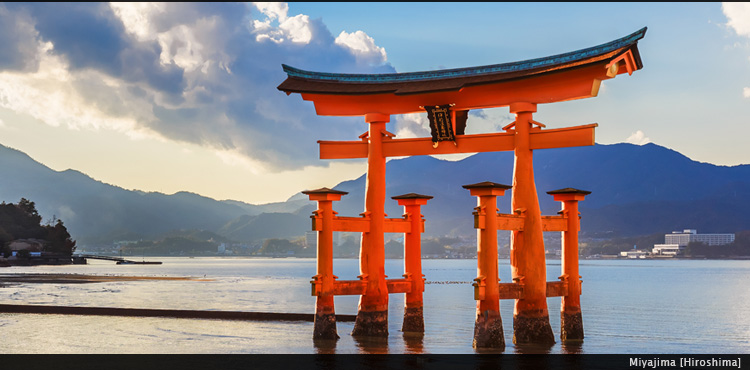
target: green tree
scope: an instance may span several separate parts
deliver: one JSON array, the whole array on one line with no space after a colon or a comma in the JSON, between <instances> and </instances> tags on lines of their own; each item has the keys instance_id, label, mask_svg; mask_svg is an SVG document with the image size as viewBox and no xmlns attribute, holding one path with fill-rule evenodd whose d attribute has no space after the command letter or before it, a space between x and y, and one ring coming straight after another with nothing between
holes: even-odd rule
<instances>
[{"instance_id":1,"label":"green tree","mask_svg":"<svg viewBox=\"0 0 750 370\"><path fill-rule=\"evenodd\" d=\"M57 223L53 226L47 226L47 238L48 244L45 249L52 252L67 254L72 254L76 248L76 241L72 240L71 236L61 220L56 218Z\"/></svg>"}]
</instances>

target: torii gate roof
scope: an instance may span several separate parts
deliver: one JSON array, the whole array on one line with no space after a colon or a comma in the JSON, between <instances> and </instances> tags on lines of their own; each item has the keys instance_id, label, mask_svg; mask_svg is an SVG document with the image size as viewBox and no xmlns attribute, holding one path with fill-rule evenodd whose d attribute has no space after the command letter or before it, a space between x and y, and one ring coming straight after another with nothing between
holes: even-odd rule
<instances>
[{"instance_id":1,"label":"torii gate roof","mask_svg":"<svg viewBox=\"0 0 750 370\"><path fill-rule=\"evenodd\" d=\"M505 106L515 102L548 103L596 96L601 81L625 72L630 73L643 67L637 47L637 41L644 37L647 28L645 27L627 36L601 45L580 50L547 57L515 62L475 67L404 73L380 74L348 74L305 71L286 65L281 65L289 77L277 87L288 94L300 93L304 100L314 101L318 115L362 115L370 113L401 114L424 111L420 106L431 105L455 104L454 109L459 110Z\"/></svg>"}]
</instances>

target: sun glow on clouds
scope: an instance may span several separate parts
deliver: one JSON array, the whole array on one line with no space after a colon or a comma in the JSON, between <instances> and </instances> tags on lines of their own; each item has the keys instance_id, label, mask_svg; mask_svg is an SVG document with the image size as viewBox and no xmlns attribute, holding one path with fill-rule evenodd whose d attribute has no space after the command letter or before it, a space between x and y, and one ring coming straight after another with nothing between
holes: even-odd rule
<instances>
[{"instance_id":1,"label":"sun glow on clouds","mask_svg":"<svg viewBox=\"0 0 750 370\"><path fill-rule=\"evenodd\" d=\"M74 76L69 72L67 63L60 57L52 54L53 46L51 42L39 42L39 69L33 73L27 73L6 71L0 72L0 106L16 112L27 114L54 127L62 126L75 130L87 129L92 130L108 129L120 132L133 137L140 137L148 132L139 126L133 118L123 117L114 117L102 111L84 99L76 90L76 85L84 80L97 81L98 85L108 89L117 87L118 82L106 76L90 71L84 73L79 77Z\"/></svg>"},{"instance_id":2,"label":"sun glow on clouds","mask_svg":"<svg viewBox=\"0 0 750 370\"><path fill-rule=\"evenodd\" d=\"M283 200L295 191L271 184L283 178L293 187L310 187L308 181L326 182L320 186L334 186L337 182L355 177L365 169L361 163L334 164L317 160L317 146L311 135L323 139L335 135L356 137L360 128L346 121L327 121L325 126L309 104L288 97L274 89L285 77L279 65L291 60L313 70L328 68L363 73L396 72L386 61L386 51L361 30L332 36L320 19L312 20L305 14L290 15L287 3L180 3L84 3L38 7L21 4L0 4L0 40L13 58L0 58L0 109L6 109L4 131L25 130L22 122L33 120L37 131L51 126L50 137L63 137L85 152L100 151L97 163L81 163L87 158L69 153L45 154L32 139L15 136L14 147L32 152L45 164L53 157L55 169L73 168L110 183L143 190L168 191L187 190L218 198L230 198L257 202L264 195L268 201ZM161 173L183 189L157 184ZM233 184L255 185L254 198ZM187 172L214 172L212 179L198 178ZM78 34L68 34L71 22L76 22ZM159 157L158 162L145 159L145 153ZM216 187L216 179L223 177L225 186ZM110 155L133 159L126 161L106 157ZM125 169L129 162L138 164L136 169ZM173 168L167 175L163 168Z\"/></svg>"}]
</instances>

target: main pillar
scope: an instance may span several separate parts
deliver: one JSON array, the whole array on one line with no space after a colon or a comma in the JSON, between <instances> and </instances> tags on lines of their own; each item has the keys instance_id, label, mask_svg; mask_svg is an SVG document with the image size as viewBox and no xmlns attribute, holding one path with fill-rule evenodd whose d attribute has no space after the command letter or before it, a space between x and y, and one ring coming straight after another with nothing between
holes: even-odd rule
<instances>
[{"instance_id":1,"label":"main pillar","mask_svg":"<svg viewBox=\"0 0 750 370\"><path fill-rule=\"evenodd\" d=\"M505 191L511 188L510 186L488 182L462 186L470 191L471 195L478 197L477 216L478 223L477 228L477 276L475 286L475 297L477 305L473 344L473 348L505 348L505 341L499 307L498 249L497 242L497 205L496 198L503 195Z\"/></svg>"},{"instance_id":2,"label":"main pillar","mask_svg":"<svg viewBox=\"0 0 750 370\"><path fill-rule=\"evenodd\" d=\"M385 187L386 165L386 158L383 152L382 140L385 134L385 126L390 118L387 114L372 113L365 115L365 119L369 126L367 169L365 200L365 212L370 218L370 231L362 234L360 254L360 279L366 282L365 292L360 298L357 317L352 333L353 336L388 337L388 290L385 279L384 267L385 263L384 242L385 203L386 191Z\"/></svg>"},{"instance_id":3,"label":"main pillar","mask_svg":"<svg viewBox=\"0 0 750 370\"><path fill-rule=\"evenodd\" d=\"M577 189L568 188L547 192L553 196L555 201L562 201L562 212L567 218L567 228L562 233L562 260L561 264L562 274L561 279L567 282L568 288L568 294L562 297L561 310L561 340L565 342L582 341L584 337L580 300L581 284L579 269L578 235L580 230L580 221L578 207L578 202L583 200L591 192Z\"/></svg>"},{"instance_id":4,"label":"main pillar","mask_svg":"<svg viewBox=\"0 0 750 370\"><path fill-rule=\"evenodd\" d=\"M313 229L317 229L317 265L316 274L313 278L313 292L316 296L316 311L314 321L314 328L313 339L338 339L336 324L334 301L334 295L333 254L332 250L333 238L333 223L334 213L331 202L340 200L347 192L323 188L315 190L301 192L308 195L310 200L318 202L318 208L315 212L314 221L319 219L322 225L314 225Z\"/></svg>"},{"instance_id":5,"label":"main pillar","mask_svg":"<svg viewBox=\"0 0 750 370\"><path fill-rule=\"evenodd\" d=\"M391 198L397 200L399 205L404 206L404 213L406 217L410 222L410 232L405 233L404 248L404 277L411 280L411 291L406 293L404 315L402 330L403 334L424 334L423 301L423 294L425 286L421 263L421 235L423 231L423 226L421 210L421 206L426 204L428 200L434 197L411 193Z\"/></svg>"},{"instance_id":6,"label":"main pillar","mask_svg":"<svg viewBox=\"0 0 750 370\"><path fill-rule=\"evenodd\" d=\"M526 103L512 103L509 112L516 114L515 129L515 156L511 208L514 213L523 215L524 219L523 230L513 230L511 237L511 264L513 281L523 285L524 297L515 301L513 342L517 344L555 344L554 335L550 325L546 299L546 266L541 215L535 183L533 167L533 152L530 145L530 136L532 129L532 115L536 110L536 104Z\"/></svg>"}]
</instances>

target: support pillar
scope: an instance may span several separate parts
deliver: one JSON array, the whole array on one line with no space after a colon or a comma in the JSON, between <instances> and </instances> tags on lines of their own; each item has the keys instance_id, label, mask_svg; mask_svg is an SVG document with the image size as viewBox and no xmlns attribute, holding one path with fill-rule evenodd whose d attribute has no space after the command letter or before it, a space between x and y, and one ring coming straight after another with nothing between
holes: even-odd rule
<instances>
[{"instance_id":1,"label":"support pillar","mask_svg":"<svg viewBox=\"0 0 750 370\"><path fill-rule=\"evenodd\" d=\"M562 259L561 263L562 275L560 279L567 282L568 294L562 297L561 310L561 341L566 342L582 341L584 336L580 302L581 286L581 277L579 273L579 256L578 247L579 243L578 236L580 229L580 220L578 208L578 202L583 200L591 192L570 188L547 192L553 196L555 201L562 201L562 213L567 217L567 229L562 232Z\"/></svg>"},{"instance_id":2,"label":"support pillar","mask_svg":"<svg viewBox=\"0 0 750 370\"><path fill-rule=\"evenodd\" d=\"M333 254L332 250L333 240L333 223L334 213L331 202L340 200L347 192L338 191L325 188L302 192L309 196L310 200L318 202L318 207L313 218L313 230L317 230L317 263L316 274L313 278L313 295L317 295L314 323L313 339L338 339L336 324L334 301L334 281L336 277L333 274ZM320 225L315 224L320 221Z\"/></svg>"},{"instance_id":3,"label":"support pillar","mask_svg":"<svg viewBox=\"0 0 750 370\"><path fill-rule=\"evenodd\" d=\"M410 231L405 233L404 242L404 278L411 280L411 291L406 293L404 315L402 330L403 334L424 334L423 301L423 294L425 286L424 275L422 274L421 257L421 235L423 231L423 221L421 211L421 206L426 204L428 200L434 197L411 193L391 198L397 200L399 205L404 206L404 215L410 222Z\"/></svg>"},{"instance_id":4,"label":"support pillar","mask_svg":"<svg viewBox=\"0 0 750 370\"><path fill-rule=\"evenodd\" d=\"M509 112L516 114L515 127L515 156L511 208L513 212L524 216L523 230L513 230L511 237L511 267L514 281L524 286L524 297L515 301L513 326L514 330L513 341L517 344L555 344L554 335L550 325L546 299L546 266L541 215L533 171L533 152L530 146L530 134L532 130L540 130L540 128L532 128L532 115L536 110L536 104L528 103L512 103Z\"/></svg>"},{"instance_id":5,"label":"support pillar","mask_svg":"<svg viewBox=\"0 0 750 370\"><path fill-rule=\"evenodd\" d=\"M360 254L360 279L366 282L365 292L360 298L357 316L352 333L353 336L388 337L388 290L386 285L384 268L385 260L384 246L385 194L386 158L383 152L382 140L385 134L385 125L390 119L390 115L377 113L365 114L365 121L369 124L368 151L365 202L365 212L370 218L370 230L362 235Z\"/></svg>"},{"instance_id":6,"label":"support pillar","mask_svg":"<svg viewBox=\"0 0 750 370\"><path fill-rule=\"evenodd\" d=\"M463 188L470 190L471 196L478 196L478 202L475 225L477 229L477 276L475 285L475 297L477 304L473 344L473 348L505 348L505 341L499 307L499 288L497 234L497 196L502 196L510 186L489 182L477 183L479 184L464 185Z\"/></svg>"}]
</instances>

